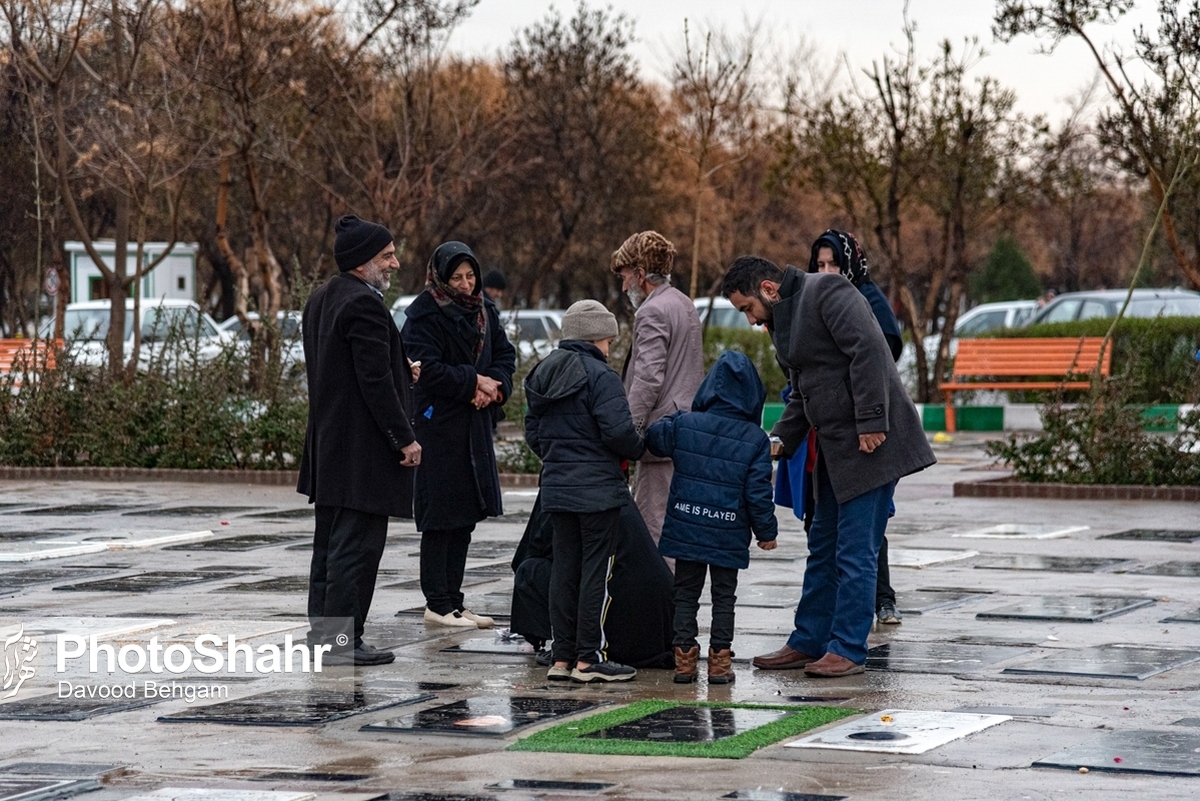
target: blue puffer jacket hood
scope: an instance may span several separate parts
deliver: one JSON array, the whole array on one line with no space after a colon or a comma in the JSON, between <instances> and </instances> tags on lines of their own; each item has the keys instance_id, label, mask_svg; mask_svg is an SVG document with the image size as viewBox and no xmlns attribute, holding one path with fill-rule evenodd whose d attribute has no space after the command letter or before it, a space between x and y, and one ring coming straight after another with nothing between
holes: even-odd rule
<instances>
[{"instance_id":1,"label":"blue puffer jacket hood","mask_svg":"<svg viewBox=\"0 0 1200 801\"><path fill-rule=\"evenodd\" d=\"M751 360L745 354L735 351L724 351L699 387L693 401L692 412L709 412L723 416L744 420L757 424L762 417L766 394L765 388Z\"/></svg>"},{"instance_id":2,"label":"blue puffer jacket hood","mask_svg":"<svg viewBox=\"0 0 1200 801\"><path fill-rule=\"evenodd\" d=\"M771 480L772 468L767 435L759 425L766 392L750 358L739 352L725 351L705 378L694 399L692 411L675 413L650 425L646 435L646 448L657 456L671 458L675 467L659 549L664 556L738 569L748 567L751 533L761 541L774 540L778 533Z\"/></svg>"}]
</instances>

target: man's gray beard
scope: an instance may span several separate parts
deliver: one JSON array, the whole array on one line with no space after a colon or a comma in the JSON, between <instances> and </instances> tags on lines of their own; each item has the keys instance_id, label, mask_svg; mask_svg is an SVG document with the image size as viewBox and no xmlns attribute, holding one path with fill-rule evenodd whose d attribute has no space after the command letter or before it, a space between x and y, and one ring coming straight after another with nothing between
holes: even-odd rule
<instances>
[{"instance_id":1,"label":"man's gray beard","mask_svg":"<svg viewBox=\"0 0 1200 801\"><path fill-rule=\"evenodd\" d=\"M391 272L386 270L382 270L373 274L369 273L363 277L367 283L381 292L386 292L390 286Z\"/></svg>"},{"instance_id":2,"label":"man's gray beard","mask_svg":"<svg viewBox=\"0 0 1200 801\"><path fill-rule=\"evenodd\" d=\"M625 291L634 308L637 309L646 300L647 294L639 286L635 286Z\"/></svg>"}]
</instances>

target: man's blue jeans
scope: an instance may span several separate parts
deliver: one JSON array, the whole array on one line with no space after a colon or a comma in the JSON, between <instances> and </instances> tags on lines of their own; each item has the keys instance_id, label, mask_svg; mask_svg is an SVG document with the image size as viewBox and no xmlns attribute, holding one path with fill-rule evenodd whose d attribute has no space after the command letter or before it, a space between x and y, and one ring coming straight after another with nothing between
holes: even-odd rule
<instances>
[{"instance_id":1,"label":"man's blue jeans","mask_svg":"<svg viewBox=\"0 0 1200 801\"><path fill-rule=\"evenodd\" d=\"M795 615L795 630L787 642L790 648L816 658L832 652L859 664L865 663L867 656L867 639L873 622L878 553L885 531L896 483L891 482L838 505L822 459L815 473L817 479L815 513L808 537L809 553L803 581L802 595Z\"/></svg>"}]
</instances>

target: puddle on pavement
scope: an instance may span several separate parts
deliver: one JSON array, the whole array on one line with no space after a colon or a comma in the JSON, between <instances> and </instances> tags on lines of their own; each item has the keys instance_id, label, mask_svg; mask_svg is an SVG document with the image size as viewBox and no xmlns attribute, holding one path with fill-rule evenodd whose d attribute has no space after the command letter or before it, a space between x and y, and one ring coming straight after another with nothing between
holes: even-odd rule
<instances>
[{"instance_id":1,"label":"puddle on pavement","mask_svg":"<svg viewBox=\"0 0 1200 801\"><path fill-rule=\"evenodd\" d=\"M263 507L243 506L185 506L140 510L125 512L124 516L167 517L215 517L255 510Z\"/></svg>"},{"instance_id":2,"label":"puddle on pavement","mask_svg":"<svg viewBox=\"0 0 1200 801\"><path fill-rule=\"evenodd\" d=\"M375 777L365 774L334 773L309 771L275 771L251 778L255 781L284 781L307 782L352 782L369 780Z\"/></svg>"},{"instance_id":3,"label":"puddle on pavement","mask_svg":"<svg viewBox=\"0 0 1200 801\"><path fill-rule=\"evenodd\" d=\"M925 613L957 607L977 598L987 597L983 594L970 592L948 591L915 591L911 592L900 592L897 596L897 606L900 612L905 615L920 615Z\"/></svg>"},{"instance_id":4,"label":"puddle on pavement","mask_svg":"<svg viewBox=\"0 0 1200 801\"><path fill-rule=\"evenodd\" d=\"M596 708L597 702L585 699L508 696L481 696L423 710L414 714L362 726L363 731L399 732L406 733L500 736L522 727Z\"/></svg>"},{"instance_id":5,"label":"puddle on pavement","mask_svg":"<svg viewBox=\"0 0 1200 801\"><path fill-rule=\"evenodd\" d=\"M1002 706L964 706L949 711L959 713L993 715L1005 715L1015 717L1052 717L1059 711L1053 707L1024 707Z\"/></svg>"},{"instance_id":6,"label":"puddle on pavement","mask_svg":"<svg viewBox=\"0 0 1200 801\"><path fill-rule=\"evenodd\" d=\"M975 556L979 553L973 550L910 548L889 548L888 555L888 562L890 567L922 568L957 561Z\"/></svg>"},{"instance_id":7,"label":"puddle on pavement","mask_svg":"<svg viewBox=\"0 0 1200 801\"><path fill-rule=\"evenodd\" d=\"M75 504L71 505L38 508L22 511L15 513L26 515L43 515L66 516L98 514L137 509L146 504L125 505L121 504Z\"/></svg>"},{"instance_id":8,"label":"puddle on pavement","mask_svg":"<svg viewBox=\"0 0 1200 801\"><path fill-rule=\"evenodd\" d=\"M191 722L257 726L307 726L320 725L352 716L381 710L390 707L427 701L435 697L430 693L422 691L413 683L410 690L373 688L358 688L354 690L316 689L272 691L235 700L189 709L159 718L162 722Z\"/></svg>"},{"instance_id":9,"label":"puddle on pavement","mask_svg":"<svg viewBox=\"0 0 1200 801\"><path fill-rule=\"evenodd\" d=\"M57 591L118 592L150 592L180 588L194 584L231 578L245 574L229 572L209 571L155 571L120 577L88 581L53 587Z\"/></svg>"},{"instance_id":10,"label":"puddle on pavement","mask_svg":"<svg viewBox=\"0 0 1200 801\"><path fill-rule=\"evenodd\" d=\"M1130 571L1134 574L1185 577L1200 577L1200 562L1173 561L1157 564Z\"/></svg>"},{"instance_id":11,"label":"puddle on pavement","mask_svg":"<svg viewBox=\"0 0 1200 801\"><path fill-rule=\"evenodd\" d=\"M1133 540L1146 541L1190 542L1200 539L1200 530L1152 529L1131 529L1124 531L1101 536L1099 539Z\"/></svg>"},{"instance_id":12,"label":"puddle on pavement","mask_svg":"<svg viewBox=\"0 0 1200 801\"><path fill-rule=\"evenodd\" d=\"M296 535L272 534L247 534L173 546L163 549L169 551L246 551L278 545L284 543L294 543L304 538Z\"/></svg>"},{"instance_id":13,"label":"puddle on pavement","mask_svg":"<svg viewBox=\"0 0 1200 801\"><path fill-rule=\"evenodd\" d=\"M92 778L104 775L118 769L120 765L96 763L23 762L19 762L0 767L0 774L17 774L25 776L64 778Z\"/></svg>"},{"instance_id":14,"label":"puddle on pavement","mask_svg":"<svg viewBox=\"0 0 1200 801\"><path fill-rule=\"evenodd\" d=\"M247 518L292 520L299 519L315 519L315 507L308 507L277 510L273 510L243 515L242 516Z\"/></svg>"},{"instance_id":15,"label":"puddle on pavement","mask_svg":"<svg viewBox=\"0 0 1200 801\"><path fill-rule=\"evenodd\" d=\"M1200 610L1174 615L1163 619L1159 622L1166 623L1200 623Z\"/></svg>"},{"instance_id":16,"label":"puddle on pavement","mask_svg":"<svg viewBox=\"0 0 1200 801\"><path fill-rule=\"evenodd\" d=\"M1018 666L1006 668L1001 672L1006 674L1023 675L1052 675L1141 680L1200 660L1200 652L1137 647L1124 647L1108 645L1065 651L1058 651Z\"/></svg>"},{"instance_id":17,"label":"puddle on pavement","mask_svg":"<svg viewBox=\"0 0 1200 801\"><path fill-rule=\"evenodd\" d=\"M659 711L645 717L583 735L579 739L605 739L659 742L692 743L713 742L733 737L793 715L794 711L771 709L744 709L680 706Z\"/></svg>"},{"instance_id":18,"label":"puddle on pavement","mask_svg":"<svg viewBox=\"0 0 1200 801\"><path fill-rule=\"evenodd\" d=\"M848 797L819 794L802 793L779 790L769 790L755 789L753 790L740 790L729 793L720 797L727 799L741 799L745 801L843 801Z\"/></svg>"},{"instance_id":19,"label":"puddle on pavement","mask_svg":"<svg viewBox=\"0 0 1200 801\"><path fill-rule=\"evenodd\" d=\"M1065 537L1073 533L1088 530L1087 526L1042 525L1025 524L1002 524L955 534L952 537L961 538L1032 539L1056 539Z\"/></svg>"},{"instance_id":20,"label":"puddle on pavement","mask_svg":"<svg viewBox=\"0 0 1200 801\"><path fill-rule=\"evenodd\" d=\"M890 642L873 647L869 650L866 665L868 670L875 671L950 674L978 671L991 665L1029 653L1029 649L1016 647L923 642Z\"/></svg>"},{"instance_id":21,"label":"puddle on pavement","mask_svg":"<svg viewBox=\"0 0 1200 801\"><path fill-rule=\"evenodd\" d=\"M1075 771L1082 767L1103 771L1188 776L1200 776L1200 732L1123 731L1104 735L1034 762L1033 767L1061 768Z\"/></svg>"},{"instance_id":22,"label":"puddle on pavement","mask_svg":"<svg viewBox=\"0 0 1200 801\"><path fill-rule=\"evenodd\" d=\"M13 776L0 778L0 801L46 801L50 799L57 799L100 789L99 783L93 780L65 780L50 778L40 778Z\"/></svg>"},{"instance_id":23,"label":"puddle on pavement","mask_svg":"<svg viewBox=\"0 0 1200 801\"><path fill-rule=\"evenodd\" d=\"M564 792L601 792L618 785L612 783L596 782L566 781L527 779L508 779L492 784L486 785L484 789L515 790L555 791Z\"/></svg>"},{"instance_id":24,"label":"puddle on pavement","mask_svg":"<svg viewBox=\"0 0 1200 801\"><path fill-rule=\"evenodd\" d=\"M1089 573L1111 570L1120 566L1133 566L1133 560L1086 557L1068 557L1027 554L996 554L977 557L972 563L972 568L987 569L1045 571L1069 573Z\"/></svg>"},{"instance_id":25,"label":"puddle on pavement","mask_svg":"<svg viewBox=\"0 0 1200 801\"><path fill-rule=\"evenodd\" d=\"M979 613L976 619L1040 620L1068 622L1096 622L1142 608L1155 605L1153 600L1133 597L1088 597L1041 596L1024 599L1016 603Z\"/></svg>"},{"instance_id":26,"label":"puddle on pavement","mask_svg":"<svg viewBox=\"0 0 1200 801\"><path fill-rule=\"evenodd\" d=\"M256 581L239 583L218 588L214 592L232 593L308 593L310 580L308 576L289 576L285 577L278 577Z\"/></svg>"},{"instance_id":27,"label":"puddle on pavement","mask_svg":"<svg viewBox=\"0 0 1200 801\"><path fill-rule=\"evenodd\" d=\"M525 656L531 658L535 657L535 650L531 644L521 639L506 639L499 636L473 638L440 650L444 653L464 653Z\"/></svg>"}]
</instances>

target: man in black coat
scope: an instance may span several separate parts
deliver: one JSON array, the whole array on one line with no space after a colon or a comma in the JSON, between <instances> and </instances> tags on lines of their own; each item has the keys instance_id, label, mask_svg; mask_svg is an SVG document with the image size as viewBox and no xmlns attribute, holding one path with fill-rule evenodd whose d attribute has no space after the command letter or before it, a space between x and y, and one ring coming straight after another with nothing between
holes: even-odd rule
<instances>
[{"instance_id":1,"label":"man in black coat","mask_svg":"<svg viewBox=\"0 0 1200 801\"><path fill-rule=\"evenodd\" d=\"M340 273L314 291L304 309L302 326L309 394L309 419L297 490L316 504L316 523L309 592L310 643L331 645L325 664L377 665L394 661L394 654L364 644L362 637L386 537L389 516L412 518L413 470L421 461L421 448L413 434L411 389L418 364L409 364L398 331L382 298L392 272L399 268L392 236L385 227L348 215L337 219L334 254Z\"/></svg>"}]
</instances>

